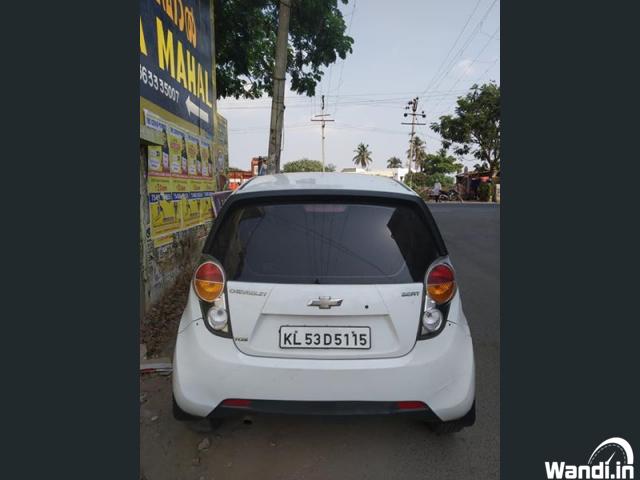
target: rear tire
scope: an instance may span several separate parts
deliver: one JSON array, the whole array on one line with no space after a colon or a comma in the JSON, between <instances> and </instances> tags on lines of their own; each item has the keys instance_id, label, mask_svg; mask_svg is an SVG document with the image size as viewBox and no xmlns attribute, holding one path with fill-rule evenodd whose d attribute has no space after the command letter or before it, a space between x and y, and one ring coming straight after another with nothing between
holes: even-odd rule
<instances>
[{"instance_id":1,"label":"rear tire","mask_svg":"<svg viewBox=\"0 0 640 480\"><path fill-rule=\"evenodd\" d=\"M199 420L194 420L186 421L185 423L189 429L197 433L211 433L215 431L220 427L222 423L222 419L215 419L203 418Z\"/></svg>"},{"instance_id":2,"label":"rear tire","mask_svg":"<svg viewBox=\"0 0 640 480\"><path fill-rule=\"evenodd\" d=\"M458 421L449 421L451 422L428 423L427 425L430 430L438 436L442 435L446 435L459 432L465 425Z\"/></svg>"}]
</instances>

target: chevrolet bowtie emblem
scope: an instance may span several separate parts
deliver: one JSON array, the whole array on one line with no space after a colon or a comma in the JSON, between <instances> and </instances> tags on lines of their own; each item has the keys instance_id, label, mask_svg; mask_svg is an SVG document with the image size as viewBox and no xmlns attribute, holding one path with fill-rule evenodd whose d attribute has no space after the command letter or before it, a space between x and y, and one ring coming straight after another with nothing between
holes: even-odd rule
<instances>
[{"instance_id":1,"label":"chevrolet bowtie emblem","mask_svg":"<svg viewBox=\"0 0 640 480\"><path fill-rule=\"evenodd\" d=\"M341 306L343 299L332 299L331 297L321 296L316 300L310 300L306 306L313 307L318 307L321 309L329 309L335 306Z\"/></svg>"}]
</instances>

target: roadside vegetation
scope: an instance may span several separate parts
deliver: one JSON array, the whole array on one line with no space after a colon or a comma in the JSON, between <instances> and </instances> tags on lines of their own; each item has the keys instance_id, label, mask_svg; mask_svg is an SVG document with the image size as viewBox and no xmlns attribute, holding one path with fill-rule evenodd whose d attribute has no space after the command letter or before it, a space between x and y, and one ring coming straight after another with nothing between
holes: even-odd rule
<instances>
[{"instance_id":1,"label":"roadside vegetation","mask_svg":"<svg viewBox=\"0 0 640 480\"><path fill-rule=\"evenodd\" d=\"M298 160L294 161L284 164L282 171L285 173L300 172L322 172L322 162L318 160L312 160L305 158ZM335 165L331 164L326 164L324 170L326 172L334 172L336 169Z\"/></svg>"}]
</instances>

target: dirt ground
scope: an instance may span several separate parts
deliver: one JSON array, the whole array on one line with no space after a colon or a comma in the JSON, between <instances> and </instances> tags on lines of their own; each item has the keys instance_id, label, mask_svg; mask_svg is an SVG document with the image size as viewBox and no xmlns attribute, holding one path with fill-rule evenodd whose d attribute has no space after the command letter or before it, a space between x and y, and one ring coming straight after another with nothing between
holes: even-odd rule
<instances>
[{"instance_id":1,"label":"dirt ground","mask_svg":"<svg viewBox=\"0 0 640 480\"><path fill-rule=\"evenodd\" d=\"M146 480L279 479L390 479L498 478L496 452L486 458L475 446L482 446L482 433L477 427L453 436L436 437L420 422L408 419L385 417L323 417L263 416L228 419L214 434L197 434L171 417L171 378L155 375L144 378L141 388L148 398L141 406L141 478ZM206 438L210 444L205 450L202 443ZM487 465L496 465L487 471Z\"/></svg>"},{"instance_id":2,"label":"dirt ground","mask_svg":"<svg viewBox=\"0 0 640 480\"><path fill-rule=\"evenodd\" d=\"M186 272L177 279L175 286L164 297L158 304L151 308L143 320L141 327L141 335L140 342L146 346L148 358L161 357L172 357L175 338L179 322L187 300L189 285L191 278L191 272Z\"/></svg>"}]
</instances>

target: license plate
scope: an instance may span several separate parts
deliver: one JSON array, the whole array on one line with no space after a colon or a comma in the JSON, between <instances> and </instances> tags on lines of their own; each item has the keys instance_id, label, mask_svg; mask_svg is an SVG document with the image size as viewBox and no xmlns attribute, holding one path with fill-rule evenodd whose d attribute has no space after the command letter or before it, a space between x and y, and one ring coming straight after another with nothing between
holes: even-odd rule
<instances>
[{"instance_id":1,"label":"license plate","mask_svg":"<svg viewBox=\"0 0 640 480\"><path fill-rule=\"evenodd\" d=\"M291 348L304 349L370 349L371 345L370 332L370 327L336 327L314 326L281 326L279 333L279 346L283 349Z\"/></svg>"}]
</instances>

